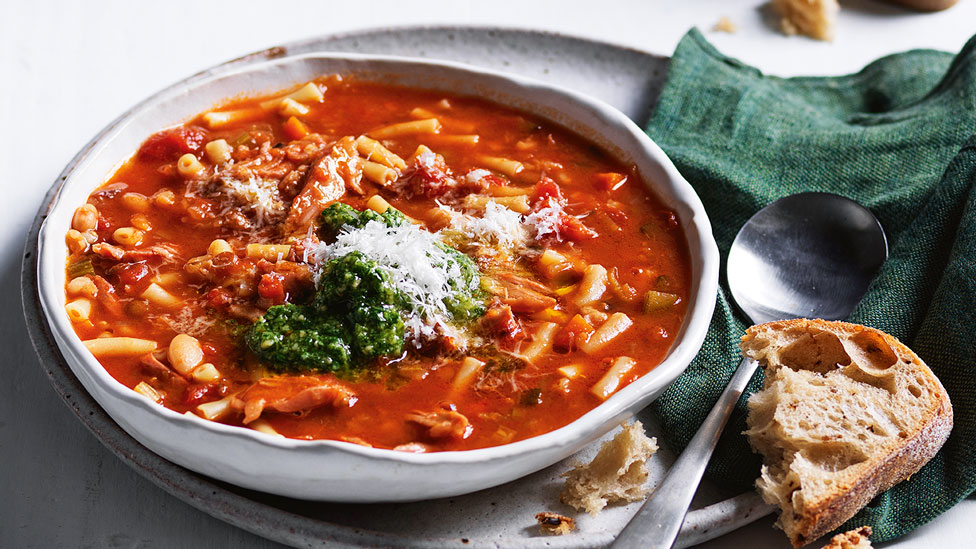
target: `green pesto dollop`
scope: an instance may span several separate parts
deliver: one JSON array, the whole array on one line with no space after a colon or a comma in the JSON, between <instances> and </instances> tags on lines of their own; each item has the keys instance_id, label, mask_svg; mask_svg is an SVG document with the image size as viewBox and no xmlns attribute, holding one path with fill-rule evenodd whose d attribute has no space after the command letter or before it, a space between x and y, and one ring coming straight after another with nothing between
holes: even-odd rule
<instances>
[{"instance_id":1,"label":"green pesto dollop","mask_svg":"<svg viewBox=\"0 0 976 549\"><path fill-rule=\"evenodd\" d=\"M389 207L382 215L370 209L359 211L345 203L334 203L325 209L320 216L319 235L323 241L332 241L341 229L361 229L371 221L379 221L390 227L402 226L410 223L401 211Z\"/></svg>"},{"instance_id":2,"label":"green pesto dollop","mask_svg":"<svg viewBox=\"0 0 976 549\"><path fill-rule=\"evenodd\" d=\"M304 305L289 304L274 306L248 330L245 340L249 348L271 368L278 371L354 372L367 366L380 357L402 355L406 342L405 320L421 313L410 306L410 300L381 265L361 252L355 251L327 261L321 268L314 297ZM442 300L454 323L466 323L480 317L485 312L484 296L480 288L480 275L474 260L442 243L437 245L444 252L434 267L460 276L447 277L450 294ZM345 204L337 203L327 208L321 215L320 234L325 241L334 240L339 231L355 231L371 221L378 221L389 227L398 227L409 224L404 215L392 208L381 214L368 210L360 212Z\"/></svg>"},{"instance_id":3,"label":"green pesto dollop","mask_svg":"<svg viewBox=\"0 0 976 549\"><path fill-rule=\"evenodd\" d=\"M461 273L459 277L449 279L448 284L452 292L444 301L446 308L451 312L454 321L459 322L471 321L481 317L486 311L484 294L481 289L480 273L474 260L459 251L444 244L438 245L447 255L446 265L435 265L450 271L455 265Z\"/></svg>"}]
</instances>

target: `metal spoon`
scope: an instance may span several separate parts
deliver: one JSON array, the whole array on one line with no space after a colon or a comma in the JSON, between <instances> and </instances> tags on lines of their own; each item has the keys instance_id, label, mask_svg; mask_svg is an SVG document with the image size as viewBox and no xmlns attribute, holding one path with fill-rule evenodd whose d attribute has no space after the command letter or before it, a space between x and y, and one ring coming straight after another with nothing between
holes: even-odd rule
<instances>
[{"instance_id":1,"label":"metal spoon","mask_svg":"<svg viewBox=\"0 0 976 549\"><path fill-rule=\"evenodd\" d=\"M887 243L883 229L872 213L852 200L834 194L810 192L792 195L776 201L756 213L739 231L730 250L727 266L728 282L734 301L753 323L804 317L837 320L845 318L852 312L887 257ZM612 544L613 548L669 548L674 543L706 466L730 414L757 368L755 360L744 359L702 425L652 495Z\"/></svg>"}]
</instances>

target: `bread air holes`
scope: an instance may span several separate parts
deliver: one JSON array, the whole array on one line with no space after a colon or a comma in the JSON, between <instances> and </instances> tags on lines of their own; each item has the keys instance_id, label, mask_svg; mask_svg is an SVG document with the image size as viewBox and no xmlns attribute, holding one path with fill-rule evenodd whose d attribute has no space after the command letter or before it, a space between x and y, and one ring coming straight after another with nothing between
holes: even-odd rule
<instances>
[{"instance_id":1,"label":"bread air holes","mask_svg":"<svg viewBox=\"0 0 976 549\"><path fill-rule=\"evenodd\" d=\"M847 351L864 372L875 375L885 375L888 369L895 365L898 359L894 351L882 335L874 331L864 330L854 335L848 340Z\"/></svg>"},{"instance_id":2,"label":"bread air holes","mask_svg":"<svg viewBox=\"0 0 976 549\"><path fill-rule=\"evenodd\" d=\"M850 442L835 441L806 448L801 451L802 456L821 469L832 472L836 472L865 461L867 457L862 449Z\"/></svg>"},{"instance_id":3,"label":"bread air holes","mask_svg":"<svg viewBox=\"0 0 976 549\"><path fill-rule=\"evenodd\" d=\"M911 395L916 398L920 398L922 395L922 389L919 387L915 385L909 385L908 390Z\"/></svg>"},{"instance_id":4,"label":"bread air holes","mask_svg":"<svg viewBox=\"0 0 976 549\"><path fill-rule=\"evenodd\" d=\"M845 368L844 374L855 380L884 390L893 395L898 390L893 366L898 363L898 358L895 353L882 334L872 330L863 330L847 339L844 343L847 352L852 360L851 364Z\"/></svg>"},{"instance_id":5,"label":"bread air holes","mask_svg":"<svg viewBox=\"0 0 976 549\"><path fill-rule=\"evenodd\" d=\"M821 331L810 333L804 332L787 334L795 340L781 350L779 359L785 365L795 370L806 370L813 371L823 374L833 370L839 366L845 366L851 363L851 358L846 351L844 345L837 336L828 332Z\"/></svg>"}]
</instances>

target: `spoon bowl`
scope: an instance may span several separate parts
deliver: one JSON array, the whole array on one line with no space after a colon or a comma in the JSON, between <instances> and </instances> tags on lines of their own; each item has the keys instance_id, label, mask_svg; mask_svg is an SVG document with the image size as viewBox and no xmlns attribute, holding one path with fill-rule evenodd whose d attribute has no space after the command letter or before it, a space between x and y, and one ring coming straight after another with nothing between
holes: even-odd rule
<instances>
[{"instance_id":1,"label":"spoon bowl","mask_svg":"<svg viewBox=\"0 0 976 549\"><path fill-rule=\"evenodd\" d=\"M883 228L871 212L848 198L828 193L809 192L788 196L772 203L755 214L740 230L732 244L727 262L727 276L733 299L753 324L804 316L835 320L844 319L854 310L887 257L887 243ZM754 360L744 358L706 419L655 491L617 538L612 548L667 548L673 545L708 462L728 418L758 366Z\"/></svg>"},{"instance_id":2,"label":"spoon bowl","mask_svg":"<svg viewBox=\"0 0 976 549\"><path fill-rule=\"evenodd\" d=\"M740 229L730 249L727 266L728 283L735 302L753 323L804 317L837 320L846 318L867 291L868 286L887 256L887 242L881 225L872 213L851 199L830 193L808 192L788 196L774 202L759 211Z\"/></svg>"}]
</instances>

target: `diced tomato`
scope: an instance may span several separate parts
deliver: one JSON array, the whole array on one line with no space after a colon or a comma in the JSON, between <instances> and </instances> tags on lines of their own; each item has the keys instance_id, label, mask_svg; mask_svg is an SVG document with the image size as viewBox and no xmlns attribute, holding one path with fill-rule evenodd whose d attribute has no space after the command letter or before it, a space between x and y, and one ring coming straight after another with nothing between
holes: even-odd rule
<instances>
[{"instance_id":1,"label":"diced tomato","mask_svg":"<svg viewBox=\"0 0 976 549\"><path fill-rule=\"evenodd\" d=\"M469 169L459 180L460 184L459 189L462 193L479 193L487 191L490 187L504 187L509 185L509 181L505 178L484 169Z\"/></svg>"},{"instance_id":2,"label":"diced tomato","mask_svg":"<svg viewBox=\"0 0 976 549\"><path fill-rule=\"evenodd\" d=\"M561 236L569 240L578 242L579 241L592 239L600 236L597 232L587 226L581 221L575 217L564 213L562 217L559 232Z\"/></svg>"},{"instance_id":3,"label":"diced tomato","mask_svg":"<svg viewBox=\"0 0 976 549\"><path fill-rule=\"evenodd\" d=\"M149 137L141 146L138 153L139 158L143 160L162 161L174 161L183 154L200 151L208 135L203 129L191 126L170 129L159 132Z\"/></svg>"},{"instance_id":4,"label":"diced tomato","mask_svg":"<svg viewBox=\"0 0 976 549\"><path fill-rule=\"evenodd\" d=\"M554 199L558 202L563 203L563 197L558 184L552 179L543 175L536 185L536 190L532 202L533 208L538 208L543 207L548 203L550 199Z\"/></svg>"},{"instance_id":5,"label":"diced tomato","mask_svg":"<svg viewBox=\"0 0 976 549\"><path fill-rule=\"evenodd\" d=\"M263 274L258 285L258 292L261 297L271 300L275 304L281 304L285 302L287 296L285 290L283 282L285 277L275 272Z\"/></svg>"},{"instance_id":6,"label":"diced tomato","mask_svg":"<svg viewBox=\"0 0 976 549\"><path fill-rule=\"evenodd\" d=\"M489 186L505 186L509 185L509 180L493 173L489 173L481 178L482 180L487 182Z\"/></svg>"},{"instance_id":7,"label":"diced tomato","mask_svg":"<svg viewBox=\"0 0 976 549\"><path fill-rule=\"evenodd\" d=\"M110 219L104 216L99 215L96 227L96 232L100 234L109 234L115 230L115 226Z\"/></svg>"},{"instance_id":8,"label":"diced tomato","mask_svg":"<svg viewBox=\"0 0 976 549\"><path fill-rule=\"evenodd\" d=\"M183 394L183 404L186 406L194 406L201 403L209 397L216 396L219 390L219 385L215 384L195 384L188 385Z\"/></svg>"},{"instance_id":9,"label":"diced tomato","mask_svg":"<svg viewBox=\"0 0 976 549\"><path fill-rule=\"evenodd\" d=\"M230 292L221 288L214 288L207 293L206 298L210 306L219 309L225 308L233 302L233 298Z\"/></svg>"},{"instance_id":10,"label":"diced tomato","mask_svg":"<svg viewBox=\"0 0 976 549\"><path fill-rule=\"evenodd\" d=\"M428 198L440 197L454 189L457 185L457 181L452 177L447 168L442 157L428 153L418 156L409 181L409 192L415 195L422 195Z\"/></svg>"},{"instance_id":11,"label":"diced tomato","mask_svg":"<svg viewBox=\"0 0 976 549\"><path fill-rule=\"evenodd\" d=\"M144 285L148 285L147 277L151 274L150 268L143 262L135 263L121 264L111 269L111 272L116 275L125 293L130 294L137 293Z\"/></svg>"}]
</instances>

